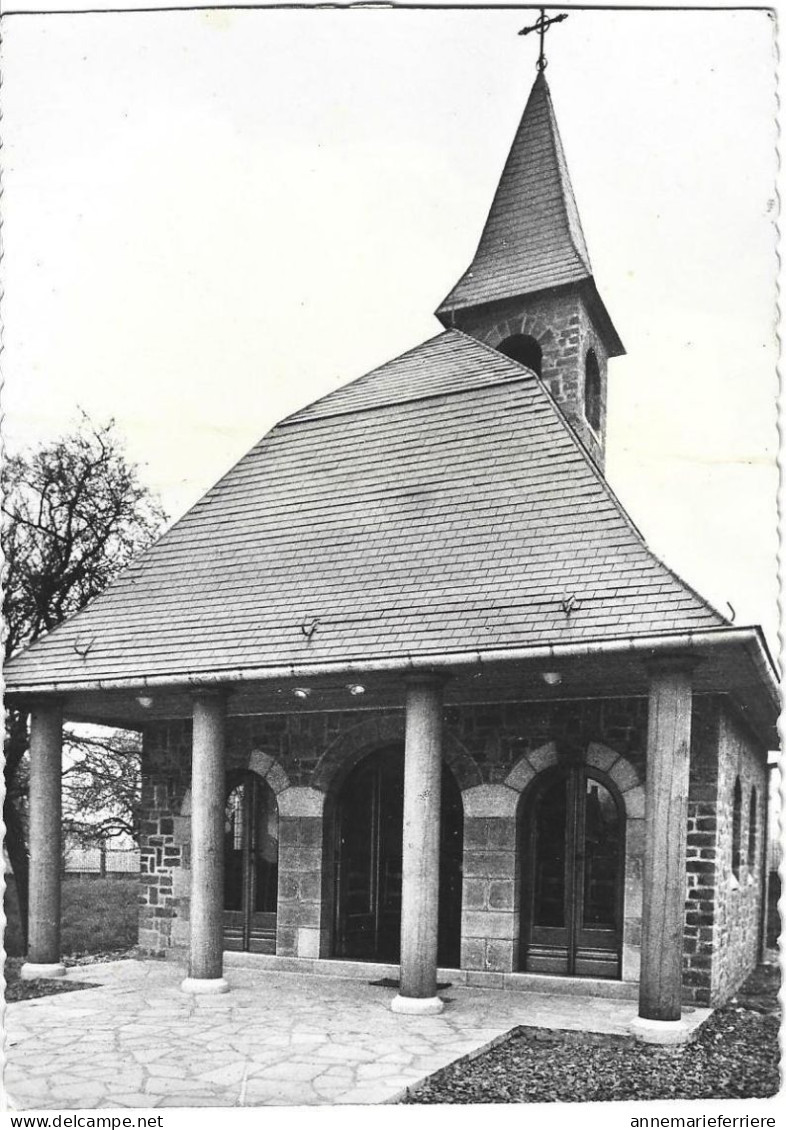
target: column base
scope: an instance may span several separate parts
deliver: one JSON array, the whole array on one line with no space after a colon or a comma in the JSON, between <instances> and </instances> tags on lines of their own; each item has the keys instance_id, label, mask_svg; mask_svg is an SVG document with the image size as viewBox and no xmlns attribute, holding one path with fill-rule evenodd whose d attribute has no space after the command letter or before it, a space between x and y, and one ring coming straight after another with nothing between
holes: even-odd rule
<instances>
[{"instance_id":1,"label":"column base","mask_svg":"<svg viewBox=\"0 0 786 1130\"><path fill-rule=\"evenodd\" d=\"M436 996L428 998L420 998L408 997L398 994L392 1000L390 1006L391 1010L396 1013L410 1015L433 1015L441 1013L445 1007L442 999Z\"/></svg>"},{"instance_id":2,"label":"column base","mask_svg":"<svg viewBox=\"0 0 786 1130\"><path fill-rule=\"evenodd\" d=\"M180 987L183 992L195 995L204 995L225 993L229 991L230 986L224 978L197 978L187 977L181 983Z\"/></svg>"},{"instance_id":3,"label":"column base","mask_svg":"<svg viewBox=\"0 0 786 1130\"><path fill-rule=\"evenodd\" d=\"M644 1018L639 1016L634 1019L629 1026L631 1034L639 1041L651 1044L662 1045L679 1045L688 1043L695 1033L695 1026L682 1019L669 1021L664 1021Z\"/></svg>"},{"instance_id":4,"label":"column base","mask_svg":"<svg viewBox=\"0 0 786 1130\"><path fill-rule=\"evenodd\" d=\"M26 980L41 979L48 979L63 978L66 974L66 967L61 963L42 963L26 962L21 966L20 973L20 979Z\"/></svg>"}]
</instances>

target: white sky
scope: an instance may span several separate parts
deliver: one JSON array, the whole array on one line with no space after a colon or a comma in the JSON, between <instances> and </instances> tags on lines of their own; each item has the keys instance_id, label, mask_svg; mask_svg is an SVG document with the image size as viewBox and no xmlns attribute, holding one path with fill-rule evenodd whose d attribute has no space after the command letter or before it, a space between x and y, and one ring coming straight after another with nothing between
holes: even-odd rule
<instances>
[{"instance_id":1,"label":"white sky","mask_svg":"<svg viewBox=\"0 0 786 1130\"><path fill-rule=\"evenodd\" d=\"M10 447L51 438L75 422L79 405L97 420L115 416L134 458L173 516L181 514L279 418L438 332L432 312L469 264L535 71L536 38L515 35L533 11L295 11L19 16L4 19L4 435ZM776 615L775 149L773 24L764 12L576 11L550 35L548 77L598 286L628 351L610 371L608 478L657 553L723 610L730 600L740 623L763 623L774 645Z\"/></svg>"}]
</instances>

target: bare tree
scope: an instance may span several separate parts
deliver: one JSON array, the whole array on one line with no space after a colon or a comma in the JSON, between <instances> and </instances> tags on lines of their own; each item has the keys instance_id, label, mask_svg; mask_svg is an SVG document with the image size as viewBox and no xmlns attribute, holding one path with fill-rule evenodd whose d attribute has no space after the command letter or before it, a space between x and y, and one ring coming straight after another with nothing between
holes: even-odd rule
<instances>
[{"instance_id":1,"label":"bare tree","mask_svg":"<svg viewBox=\"0 0 786 1130\"><path fill-rule=\"evenodd\" d=\"M5 626L4 654L6 660L87 604L143 549L152 542L167 518L157 499L139 480L137 467L128 460L113 421L96 427L84 415L77 429L61 439L30 453L7 456L2 473L2 546L4 561L3 613ZM28 716L17 709L7 711L4 749L6 794L3 811L6 828L6 847L14 871L23 927L26 931L28 900L28 857L26 839ZM121 755L128 750L122 746L116 751Z\"/></svg>"},{"instance_id":2,"label":"bare tree","mask_svg":"<svg viewBox=\"0 0 786 1130\"><path fill-rule=\"evenodd\" d=\"M141 743L139 735L133 732L95 728L87 732L84 728L80 731L66 731L67 762L63 770L63 827L65 835L85 845L103 844L112 838L127 837L136 840L139 829L139 814L141 787Z\"/></svg>"}]
</instances>

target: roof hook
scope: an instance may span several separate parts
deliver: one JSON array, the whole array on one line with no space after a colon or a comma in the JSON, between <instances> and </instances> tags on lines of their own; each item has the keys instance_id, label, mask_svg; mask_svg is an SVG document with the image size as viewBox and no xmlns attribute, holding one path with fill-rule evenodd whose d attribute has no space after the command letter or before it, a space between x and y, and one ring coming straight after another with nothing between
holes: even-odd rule
<instances>
[{"instance_id":1,"label":"roof hook","mask_svg":"<svg viewBox=\"0 0 786 1130\"><path fill-rule=\"evenodd\" d=\"M581 606L581 602L577 601L575 593L565 598L561 602L561 608L565 615L569 618L573 611L578 611Z\"/></svg>"},{"instance_id":2,"label":"roof hook","mask_svg":"<svg viewBox=\"0 0 786 1130\"><path fill-rule=\"evenodd\" d=\"M89 639L86 645L80 647L79 637L76 637L73 642L73 649L76 653L83 661L87 660L89 654L95 642L95 635Z\"/></svg>"},{"instance_id":3,"label":"roof hook","mask_svg":"<svg viewBox=\"0 0 786 1130\"><path fill-rule=\"evenodd\" d=\"M317 629L319 623L319 619L315 617L309 620L306 616L301 625L301 632L309 642Z\"/></svg>"}]
</instances>

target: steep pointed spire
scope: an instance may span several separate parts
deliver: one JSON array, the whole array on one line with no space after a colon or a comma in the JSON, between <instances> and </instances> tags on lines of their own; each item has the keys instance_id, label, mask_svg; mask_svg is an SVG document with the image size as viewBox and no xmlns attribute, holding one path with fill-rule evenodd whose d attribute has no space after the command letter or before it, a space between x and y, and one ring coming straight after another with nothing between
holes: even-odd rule
<instances>
[{"instance_id":1,"label":"steep pointed spire","mask_svg":"<svg viewBox=\"0 0 786 1130\"><path fill-rule=\"evenodd\" d=\"M505 166L472 264L438 309L437 314L446 323L451 312L559 286L592 279L592 271L545 75L541 72L537 76Z\"/></svg>"}]
</instances>

